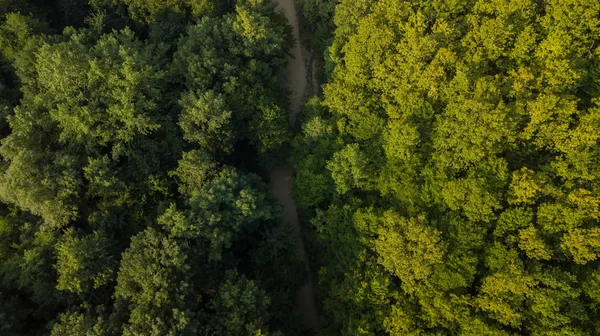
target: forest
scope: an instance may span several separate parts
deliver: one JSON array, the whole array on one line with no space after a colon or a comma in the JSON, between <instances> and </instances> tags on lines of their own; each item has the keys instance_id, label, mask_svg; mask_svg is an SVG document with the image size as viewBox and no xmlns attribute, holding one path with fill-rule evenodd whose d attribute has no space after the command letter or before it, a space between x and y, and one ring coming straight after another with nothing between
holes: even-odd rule
<instances>
[{"instance_id":1,"label":"forest","mask_svg":"<svg viewBox=\"0 0 600 336\"><path fill-rule=\"evenodd\" d=\"M217 336L600 336L600 0L0 0L0 336L180 336L192 335ZM281 200L273 171L288 166L294 204ZM299 67L306 73L306 90L291 73Z\"/></svg>"},{"instance_id":2,"label":"forest","mask_svg":"<svg viewBox=\"0 0 600 336\"><path fill-rule=\"evenodd\" d=\"M301 328L294 314L293 298L304 273L294 254L295 241L280 216L280 208L263 177L265 170L280 161L291 136L287 126L287 92L277 85L292 41L291 31L282 14L274 10L274 4L263 0L143 1L138 0L46 1L3 0L0 32L2 112L0 156L0 335L272 335L297 334Z\"/></svg>"}]
</instances>

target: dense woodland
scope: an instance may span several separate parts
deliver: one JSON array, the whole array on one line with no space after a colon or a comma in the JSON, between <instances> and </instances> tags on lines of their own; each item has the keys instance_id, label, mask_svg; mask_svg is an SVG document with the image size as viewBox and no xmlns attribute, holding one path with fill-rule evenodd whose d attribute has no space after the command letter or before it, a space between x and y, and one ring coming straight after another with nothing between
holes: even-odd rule
<instances>
[{"instance_id":1,"label":"dense woodland","mask_svg":"<svg viewBox=\"0 0 600 336\"><path fill-rule=\"evenodd\" d=\"M183 1L143 0L37 1L1 0L0 5L1 100L0 223L0 335L262 335L298 334L300 330L294 311L294 296L304 274L294 255L294 242L289 227L280 220L280 209L263 177L266 169L284 158L281 154L290 137L287 125L287 93L278 86L292 40L290 27L271 2L259 0L189 0Z\"/></svg>"},{"instance_id":2,"label":"dense woodland","mask_svg":"<svg viewBox=\"0 0 600 336\"><path fill-rule=\"evenodd\" d=\"M304 108L302 131L295 137L296 199L315 229L315 246L319 253L319 289L326 335L479 335L585 336L600 335L600 1L583 0L358 0L323 1L299 0L305 23L321 28L335 23L331 44L323 55L333 70L322 97L310 100ZM308 39L317 50L324 31L314 29Z\"/></svg>"},{"instance_id":3,"label":"dense woodland","mask_svg":"<svg viewBox=\"0 0 600 336\"><path fill-rule=\"evenodd\" d=\"M292 28L270 0L0 0L0 335L102 336L115 335L249 335L307 335L294 301L306 274L297 257L292 229L281 218L281 209L268 186L267 171L285 161L295 168L294 194L317 282L317 294L322 336L600 336L600 1L581 0L296 0L304 45L325 62L318 75L324 80L322 94L308 99L301 112L297 129L288 128L289 93L281 85L293 39Z\"/></svg>"}]
</instances>

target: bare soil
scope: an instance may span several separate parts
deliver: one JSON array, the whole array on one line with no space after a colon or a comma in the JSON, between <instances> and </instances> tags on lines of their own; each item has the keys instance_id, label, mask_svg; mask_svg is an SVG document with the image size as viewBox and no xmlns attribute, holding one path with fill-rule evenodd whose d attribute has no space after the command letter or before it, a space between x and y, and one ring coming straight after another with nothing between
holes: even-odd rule
<instances>
[{"instance_id":1,"label":"bare soil","mask_svg":"<svg viewBox=\"0 0 600 336\"><path fill-rule=\"evenodd\" d=\"M317 334L319 330L319 323L315 301L315 290L313 287L313 281L309 266L304 243L302 237L300 225L295 204L291 194L293 170L289 165L285 164L278 167L270 173L271 184L274 193L279 202L284 206L283 219L294 229L294 233L297 243L297 249L296 254L299 260L303 261L307 272L308 278L299 291L296 300L297 308L303 320L304 326Z\"/></svg>"},{"instance_id":2,"label":"bare soil","mask_svg":"<svg viewBox=\"0 0 600 336\"><path fill-rule=\"evenodd\" d=\"M283 206L283 220L293 227L297 245L296 257L305 263L305 267L309 276L305 283L299 291L296 304L305 326L317 335L319 331L319 323L315 301L315 291L309 265L304 242L302 238L301 229L295 204L292 195L292 181L294 174L293 168L286 163L269 172L272 189L277 199ZM275 0L277 7L283 10L293 30L296 43L292 51L292 57L289 58L286 70L287 79L285 85L291 92L291 104L288 119L290 126L294 126L300 109L306 98L307 92L307 68L304 56L306 52L300 44L299 25L293 0Z\"/></svg>"},{"instance_id":3,"label":"bare soil","mask_svg":"<svg viewBox=\"0 0 600 336\"><path fill-rule=\"evenodd\" d=\"M294 0L275 0L278 8L283 10L289 22L293 29L293 34L296 42L292 50L292 56L288 60L288 64L286 70L287 80L285 84L287 88L291 91L291 104L288 119L290 126L294 125L301 106L304 102L306 97L308 81L307 80L307 68L304 57L307 53L300 43L299 27L297 15L294 4Z\"/></svg>"}]
</instances>

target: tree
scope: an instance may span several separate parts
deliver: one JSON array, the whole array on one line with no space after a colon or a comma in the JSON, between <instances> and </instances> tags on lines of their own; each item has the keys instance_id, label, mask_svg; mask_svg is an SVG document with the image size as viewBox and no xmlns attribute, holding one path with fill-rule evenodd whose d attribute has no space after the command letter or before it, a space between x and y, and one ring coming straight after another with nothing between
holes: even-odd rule
<instances>
[{"instance_id":1,"label":"tree","mask_svg":"<svg viewBox=\"0 0 600 336\"><path fill-rule=\"evenodd\" d=\"M232 150L233 144L231 118L232 113L225 109L225 103L222 96L218 96L212 91L199 94L189 93L182 98L181 102L183 109L179 123L184 133L184 140L198 144L203 150L226 154Z\"/></svg>"},{"instance_id":2,"label":"tree","mask_svg":"<svg viewBox=\"0 0 600 336\"><path fill-rule=\"evenodd\" d=\"M288 140L285 106L288 94L278 89L279 74L291 44L291 30L270 1L136 1L91 0L15 1L0 1L0 202L0 333L8 335L167 335L228 334L269 335L296 334L300 328L293 315L295 293L302 281L303 266L294 258L295 245L287 226L279 219L280 209L260 176L244 171L256 161L274 162Z\"/></svg>"},{"instance_id":3,"label":"tree","mask_svg":"<svg viewBox=\"0 0 600 336\"><path fill-rule=\"evenodd\" d=\"M81 212L82 199L103 198L112 205L138 201L124 198L128 194L143 194L149 191L143 187L153 174L160 179L160 156L150 157L148 138L151 134L160 135L158 129L163 126L168 129L168 121L158 111L162 73L150 65L156 62L148 49L135 39L132 32L127 30L114 35L104 35L91 45L84 44L87 33L70 32L62 43L44 43L36 53L34 78L26 79L25 95L21 104L9 119L12 132L0 150L8 164L2 169L2 199L42 216L50 226L62 226L79 217L89 215ZM114 172L122 169L131 173L128 184ZM135 164L141 160L146 160L144 165ZM153 145L155 152L162 147Z\"/></svg>"},{"instance_id":4,"label":"tree","mask_svg":"<svg viewBox=\"0 0 600 336\"><path fill-rule=\"evenodd\" d=\"M223 282L218 290L218 295L209 304L210 309L214 311L213 323L205 327L203 332L207 334L234 335L246 335L250 336L263 335L282 335L279 333L268 333L268 328L265 322L269 317L268 307L270 303L268 296L252 281L240 276L234 272L228 272Z\"/></svg>"},{"instance_id":5,"label":"tree","mask_svg":"<svg viewBox=\"0 0 600 336\"><path fill-rule=\"evenodd\" d=\"M331 197L334 190L333 181L326 168L327 161L331 159L331 153L340 146L336 140L336 128L332 121L328 118L319 98L313 97L304 105L300 114L302 127L302 132L295 137L292 143L293 147L292 160L296 173L294 181L294 199L301 207L306 208L316 206Z\"/></svg>"},{"instance_id":6,"label":"tree","mask_svg":"<svg viewBox=\"0 0 600 336\"><path fill-rule=\"evenodd\" d=\"M104 233L100 232L95 232L91 234L80 236L71 228L61 237L61 241L56 245L57 251L57 264L58 280L57 289L69 291L78 294L90 292L92 288L96 289L106 284L112 280L112 274L115 266L115 262L109 252L111 243Z\"/></svg>"},{"instance_id":7,"label":"tree","mask_svg":"<svg viewBox=\"0 0 600 336\"><path fill-rule=\"evenodd\" d=\"M145 23L152 23L162 18L170 12L187 16L198 17L214 15L218 14L222 7L226 7L226 5L213 0L207 0L195 1L187 0L181 1L177 0L159 1L124 0L124 2L127 6L130 17L135 21Z\"/></svg>"},{"instance_id":8,"label":"tree","mask_svg":"<svg viewBox=\"0 0 600 336\"><path fill-rule=\"evenodd\" d=\"M291 47L291 32L284 22L283 17L273 11L273 5L267 1L253 1L241 0L236 3L236 12L228 14L221 20L206 17L188 28L186 36L181 38L175 55L172 70L191 92L205 92L211 90L224 102L223 111L231 111L232 142L249 141L264 161L268 161L280 151L288 139L287 120L284 108L286 99L278 87L279 74L272 69L285 66L286 51ZM188 95L181 100L185 105L190 106Z\"/></svg>"},{"instance_id":9,"label":"tree","mask_svg":"<svg viewBox=\"0 0 600 336\"><path fill-rule=\"evenodd\" d=\"M305 109L301 134L294 141L297 176L295 187L304 213L313 219L317 244L321 247L319 280L323 295L326 334L471 335L591 335L598 331L596 302L593 293L598 247L598 106L596 84L600 31L600 5L577 1L414 1L388 2L368 1L339 1L334 10L335 31L327 55L333 69L329 83L325 84L319 114L313 115L313 101ZM304 0L300 4L312 18L329 15L326 6L321 13L312 13L316 5ZM373 209L364 218L363 209Z\"/></svg>"},{"instance_id":10,"label":"tree","mask_svg":"<svg viewBox=\"0 0 600 336\"><path fill-rule=\"evenodd\" d=\"M53 324L51 331L51 336L70 336L81 335L100 336L111 332L107 322L104 317L104 307L98 307L94 310L87 302L81 305L80 309L61 313L57 322Z\"/></svg>"},{"instance_id":11,"label":"tree","mask_svg":"<svg viewBox=\"0 0 600 336\"><path fill-rule=\"evenodd\" d=\"M207 249L209 259L217 261L221 259L225 249L231 248L233 244L256 231L264 224L277 220L278 209L271 198L267 196L266 188L255 174L241 174L230 168L225 168L199 188L187 201L190 210L182 213L171 207L159 221L159 223L173 223L168 226L169 233L176 237L185 237L193 239L203 238L209 242Z\"/></svg>"},{"instance_id":12,"label":"tree","mask_svg":"<svg viewBox=\"0 0 600 336\"><path fill-rule=\"evenodd\" d=\"M186 254L183 247L175 240L164 236L161 232L149 228L132 238L131 245L123 255L118 274L115 296L128 301L130 312L128 322L124 327L124 335L144 334L153 335L184 334L192 334L197 327L193 319L193 312L201 297L193 292L192 281Z\"/></svg>"},{"instance_id":13,"label":"tree","mask_svg":"<svg viewBox=\"0 0 600 336\"><path fill-rule=\"evenodd\" d=\"M384 223L379 235L379 239L374 243L380 257L380 263L387 269L395 274L402 282L402 287L405 292L410 294L414 291L417 283L429 277L433 271L433 266L443 261L444 250L439 233L423 224L425 218L421 217L407 220L393 213L385 213L384 218Z\"/></svg>"}]
</instances>

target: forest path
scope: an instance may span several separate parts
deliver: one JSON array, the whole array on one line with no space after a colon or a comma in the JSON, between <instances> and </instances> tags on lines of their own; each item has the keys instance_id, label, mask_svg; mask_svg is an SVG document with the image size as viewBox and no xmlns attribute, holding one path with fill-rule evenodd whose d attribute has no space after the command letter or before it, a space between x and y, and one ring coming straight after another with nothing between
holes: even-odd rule
<instances>
[{"instance_id":1,"label":"forest path","mask_svg":"<svg viewBox=\"0 0 600 336\"><path fill-rule=\"evenodd\" d=\"M305 267L309 276L306 283L302 286L298 294L296 304L305 326L318 334L319 324L315 302L315 290L302 235L296 207L292 195L292 181L294 173L293 168L286 163L272 170L269 175L272 189L277 199L283 206L283 220L293 227L297 245L297 257L305 263ZM288 120L290 126L294 126L298 112L306 97L307 81L307 69L304 58L304 51L301 46L300 40L298 20L293 0L275 0L278 8L283 10L290 24L293 28L294 37L296 42L292 51L293 57L289 58L286 70L287 80L285 85L291 92L290 110Z\"/></svg>"}]
</instances>

